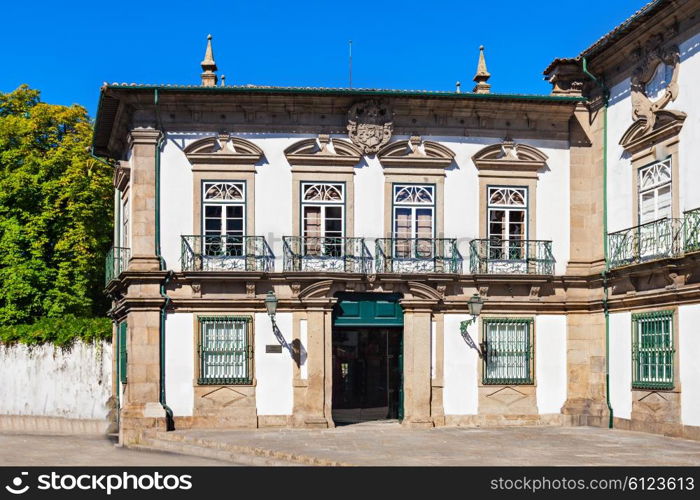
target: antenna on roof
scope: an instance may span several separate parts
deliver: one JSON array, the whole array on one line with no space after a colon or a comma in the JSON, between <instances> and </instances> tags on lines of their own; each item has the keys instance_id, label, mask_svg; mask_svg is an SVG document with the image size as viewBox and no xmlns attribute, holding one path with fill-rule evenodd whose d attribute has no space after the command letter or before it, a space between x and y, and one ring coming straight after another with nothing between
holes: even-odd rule
<instances>
[{"instance_id":1,"label":"antenna on roof","mask_svg":"<svg viewBox=\"0 0 700 500\"><path fill-rule=\"evenodd\" d=\"M352 88L352 40L349 40L349 88Z\"/></svg>"}]
</instances>

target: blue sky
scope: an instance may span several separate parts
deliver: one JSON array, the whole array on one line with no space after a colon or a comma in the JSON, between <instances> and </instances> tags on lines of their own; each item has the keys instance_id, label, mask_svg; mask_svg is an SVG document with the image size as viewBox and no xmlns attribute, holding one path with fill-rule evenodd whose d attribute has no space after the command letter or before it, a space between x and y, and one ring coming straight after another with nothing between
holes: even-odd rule
<instances>
[{"instance_id":1,"label":"blue sky","mask_svg":"<svg viewBox=\"0 0 700 500\"><path fill-rule=\"evenodd\" d=\"M179 1L48 2L32 1L30 13L25 2L6 3L3 7L4 18L17 21L5 23L0 33L0 91L9 92L24 82L42 91L43 101L60 104L80 103L94 116L101 82L197 84L207 35L212 32L219 74L225 74L227 84L248 84L345 87L348 83L348 40L353 39L353 87L452 90L459 79L465 92L472 89L480 43L485 46L493 93L549 93L549 85L542 80L541 72L553 58L574 56L640 8L646 0L589 0L583 3L505 1L419 2L411 0L395 2L350 0L345 2L297 1L249 1L213 2Z\"/></svg>"}]
</instances>

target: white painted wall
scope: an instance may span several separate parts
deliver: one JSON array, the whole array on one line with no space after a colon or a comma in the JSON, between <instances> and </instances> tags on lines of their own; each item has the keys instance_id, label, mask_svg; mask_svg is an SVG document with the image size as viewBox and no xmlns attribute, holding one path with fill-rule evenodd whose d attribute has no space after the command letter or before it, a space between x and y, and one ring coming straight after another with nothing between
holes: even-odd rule
<instances>
[{"instance_id":1,"label":"white painted wall","mask_svg":"<svg viewBox=\"0 0 700 500\"><path fill-rule=\"evenodd\" d=\"M677 100L666 107L686 112L687 116L680 134L679 155L680 176L682 181L679 185L680 191L680 210L682 211L700 208L700 176L697 169L697 160L700 155L700 111L700 92L697 85L700 80L700 32L679 44L681 63L679 74L679 94Z\"/></svg>"},{"instance_id":2,"label":"white painted wall","mask_svg":"<svg viewBox=\"0 0 700 500\"><path fill-rule=\"evenodd\" d=\"M167 268L178 271L181 269L181 235L189 235L199 233L193 230L193 179L192 168L183 151L185 145L195 140L201 139L202 135L190 136L174 134L168 134L161 156L161 250L162 255L165 260Z\"/></svg>"},{"instance_id":3,"label":"white painted wall","mask_svg":"<svg viewBox=\"0 0 700 500\"><path fill-rule=\"evenodd\" d=\"M365 237L368 248L373 255L375 246L374 239L385 237L384 224L384 171L376 156L366 157L354 170L354 237ZM386 209L391 210L391 205Z\"/></svg>"},{"instance_id":4,"label":"white painted wall","mask_svg":"<svg viewBox=\"0 0 700 500\"><path fill-rule=\"evenodd\" d=\"M30 347L23 344L17 344L10 346L0 345L0 414L11 415L26 415L60 417L76 419L106 419L108 412L107 404L112 392L112 343L87 344L78 341L69 349L64 350L48 344Z\"/></svg>"},{"instance_id":5,"label":"white painted wall","mask_svg":"<svg viewBox=\"0 0 700 500\"><path fill-rule=\"evenodd\" d=\"M535 319L535 365L537 406L539 414L559 414L567 396L567 345L566 340L567 328L565 315L538 315Z\"/></svg>"},{"instance_id":6,"label":"white painted wall","mask_svg":"<svg viewBox=\"0 0 700 500\"><path fill-rule=\"evenodd\" d=\"M632 346L631 317L631 312L622 312L620 313L611 313L609 319L609 357L610 400L613 411L615 417L630 419L632 409L631 376L632 378L631 353Z\"/></svg>"},{"instance_id":7,"label":"white painted wall","mask_svg":"<svg viewBox=\"0 0 700 500\"><path fill-rule=\"evenodd\" d=\"M469 318L467 314L444 314L444 379L443 404L445 415L472 415L478 413L478 375L477 366L479 359L475 350L470 348L459 333L459 323ZM468 330L475 342L478 342L477 326L473 323Z\"/></svg>"},{"instance_id":8,"label":"white painted wall","mask_svg":"<svg viewBox=\"0 0 700 500\"><path fill-rule=\"evenodd\" d=\"M194 354L195 345L193 315L192 313L173 313L167 315L165 340L166 358L165 376L166 390L166 402L176 416L192 416L194 403Z\"/></svg>"},{"instance_id":9,"label":"white painted wall","mask_svg":"<svg viewBox=\"0 0 700 500\"><path fill-rule=\"evenodd\" d=\"M636 225L636 214L632 214L633 200L633 175L629 153L625 153L619 142L623 134L632 123L632 108L630 94L630 79L628 78L612 87L610 101L607 113L608 125L607 141L608 149L608 231L613 232Z\"/></svg>"},{"instance_id":10,"label":"white painted wall","mask_svg":"<svg viewBox=\"0 0 700 500\"><path fill-rule=\"evenodd\" d=\"M700 304L679 306L678 312L679 316L679 344L678 349L681 392L681 420L684 425L700 426L700 337L699 333L700 317Z\"/></svg>"},{"instance_id":11,"label":"white painted wall","mask_svg":"<svg viewBox=\"0 0 700 500\"><path fill-rule=\"evenodd\" d=\"M282 353L266 353L265 345L280 345L273 332L271 320L266 313L255 313L255 369L257 385L256 390L256 402L258 415L291 415L293 410L293 361L290 352L283 348ZM276 318L277 325L286 342L291 345L293 338L292 330L293 320L292 313L277 313Z\"/></svg>"}]
</instances>

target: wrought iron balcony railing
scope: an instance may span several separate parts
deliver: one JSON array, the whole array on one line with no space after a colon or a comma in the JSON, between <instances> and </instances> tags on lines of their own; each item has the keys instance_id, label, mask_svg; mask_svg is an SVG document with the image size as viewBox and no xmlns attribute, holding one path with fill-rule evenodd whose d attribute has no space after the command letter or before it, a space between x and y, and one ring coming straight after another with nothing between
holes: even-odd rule
<instances>
[{"instance_id":1,"label":"wrought iron balcony railing","mask_svg":"<svg viewBox=\"0 0 700 500\"><path fill-rule=\"evenodd\" d=\"M259 272L270 272L274 270L274 254L263 236L203 235L186 235L181 237L181 265L183 271L236 271Z\"/></svg>"},{"instance_id":2,"label":"wrought iron balcony railing","mask_svg":"<svg viewBox=\"0 0 700 500\"><path fill-rule=\"evenodd\" d=\"M684 248L683 240L689 241L684 235L685 219L669 218L661 219L608 234L609 264L611 268L621 267L627 265L676 256L682 253ZM697 230L694 238L697 238Z\"/></svg>"},{"instance_id":3,"label":"wrought iron balcony railing","mask_svg":"<svg viewBox=\"0 0 700 500\"><path fill-rule=\"evenodd\" d=\"M470 241L470 272L474 274L524 274L553 275L555 261L552 251L552 242L543 240L498 239L494 238L491 239L475 239Z\"/></svg>"},{"instance_id":4,"label":"wrought iron balcony railing","mask_svg":"<svg viewBox=\"0 0 700 500\"><path fill-rule=\"evenodd\" d=\"M700 251L700 207L692 210L684 212L684 252L691 252Z\"/></svg>"},{"instance_id":5,"label":"wrought iron balcony railing","mask_svg":"<svg viewBox=\"0 0 700 500\"><path fill-rule=\"evenodd\" d=\"M462 267L462 257L457 248L456 239L434 238L381 238L376 240L375 247L375 265L377 273L461 273Z\"/></svg>"},{"instance_id":6,"label":"wrought iron balcony railing","mask_svg":"<svg viewBox=\"0 0 700 500\"><path fill-rule=\"evenodd\" d=\"M130 249L123 247L113 247L106 253L105 264L105 286L113 280L117 278L123 271L127 269L130 256Z\"/></svg>"},{"instance_id":7,"label":"wrought iron balcony railing","mask_svg":"<svg viewBox=\"0 0 700 500\"><path fill-rule=\"evenodd\" d=\"M350 237L313 237L283 236L284 260L284 271L368 273L372 272L372 257L365 244L364 238Z\"/></svg>"}]
</instances>

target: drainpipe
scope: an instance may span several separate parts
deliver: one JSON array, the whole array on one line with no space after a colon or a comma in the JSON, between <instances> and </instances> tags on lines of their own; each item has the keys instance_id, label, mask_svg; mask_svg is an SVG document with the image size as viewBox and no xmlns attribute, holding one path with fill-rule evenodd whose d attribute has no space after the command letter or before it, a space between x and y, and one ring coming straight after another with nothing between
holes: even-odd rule
<instances>
[{"instance_id":1,"label":"drainpipe","mask_svg":"<svg viewBox=\"0 0 700 500\"><path fill-rule=\"evenodd\" d=\"M608 294L608 277L609 269L608 246L608 240L607 236L608 230L607 173L607 115L610 93L608 88L596 77L588 71L587 60L584 56L582 60L582 66L583 72L593 80L598 86L602 93L604 107L603 110L603 244L605 267L602 273L603 291L603 306L605 321L605 349L606 353L605 362L605 382L606 402L609 413L609 418L608 427L613 429L614 415L610 397L610 338L609 317Z\"/></svg>"},{"instance_id":2,"label":"drainpipe","mask_svg":"<svg viewBox=\"0 0 700 500\"><path fill-rule=\"evenodd\" d=\"M175 430L173 410L166 404L165 375L165 341L167 308L171 304L171 300L165 292L167 286L173 275L171 270L160 285L160 294L164 301L160 311L159 344L160 365L159 384L160 388L159 395L159 401L166 413L166 430L169 431ZM161 122L158 107L158 88L154 89L154 104L157 121L157 127L160 132L155 151L155 252L159 262L160 270L166 270L166 264L161 253L160 230L160 178L161 148L165 140L165 136L162 130Z\"/></svg>"}]
</instances>

